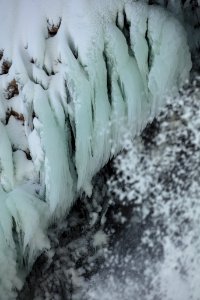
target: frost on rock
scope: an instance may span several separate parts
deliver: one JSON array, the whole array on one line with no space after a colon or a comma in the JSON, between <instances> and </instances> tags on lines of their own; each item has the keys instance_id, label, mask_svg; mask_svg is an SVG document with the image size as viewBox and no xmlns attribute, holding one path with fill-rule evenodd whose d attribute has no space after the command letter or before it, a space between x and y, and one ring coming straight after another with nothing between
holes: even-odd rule
<instances>
[{"instance_id":1,"label":"frost on rock","mask_svg":"<svg viewBox=\"0 0 200 300\"><path fill-rule=\"evenodd\" d=\"M80 193L85 192L90 196L92 191L91 179L109 159L121 149L120 139L125 129L130 129L132 137L140 132L147 122L157 113L164 102L166 94L174 93L187 78L191 65L190 55L185 32L179 22L161 8L123 0L111 1L67 0L52 1L2 0L0 15L1 24L0 49L0 168L1 207L5 207L6 215L0 220L1 242L10 253L8 260L3 259L4 247L0 253L0 278L4 277L5 264L9 259L13 267L13 275L9 277L7 283L0 281L0 291L12 298L12 290L19 287L15 279L16 275L23 279L22 273L30 266L39 253L49 246L45 233L49 223L64 216Z\"/></svg>"}]
</instances>

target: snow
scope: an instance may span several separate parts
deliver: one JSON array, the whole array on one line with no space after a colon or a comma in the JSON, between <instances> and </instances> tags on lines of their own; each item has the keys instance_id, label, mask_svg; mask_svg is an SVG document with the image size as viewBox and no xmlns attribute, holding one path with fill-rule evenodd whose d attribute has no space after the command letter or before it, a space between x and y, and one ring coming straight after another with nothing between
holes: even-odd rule
<instances>
[{"instance_id":1,"label":"snow","mask_svg":"<svg viewBox=\"0 0 200 300\"><path fill-rule=\"evenodd\" d=\"M132 137L139 133L165 102L166 94L177 91L178 87L187 79L191 66L190 52L185 32L180 23L173 18L171 14L153 6L149 7L144 4L123 0L112 1L84 0L67 1L11 0L2 0L0 14L1 31L0 46L2 53L0 69L0 173L0 181L3 192L2 199L13 219L12 226L16 226L16 247L11 252L18 262L17 269L21 269L24 256L30 267L39 253L49 246L45 234L49 224L65 216L78 196L84 192L90 197L92 191L92 178L122 147L120 141L124 130L128 128L131 132ZM3 273L0 266L0 278ZM136 19L142 20L137 24Z\"/></svg>"},{"instance_id":2,"label":"snow","mask_svg":"<svg viewBox=\"0 0 200 300\"><path fill-rule=\"evenodd\" d=\"M12 147L13 145L14 149L18 149L26 151L28 149L28 145L26 136L24 131L24 127L21 121L17 120L14 116L11 116L9 119L8 123L6 126L6 130L10 141L12 141Z\"/></svg>"},{"instance_id":3,"label":"snow","mask_svg":"<svg viewBox=\"0 0 200 300\"><path fill-rule=\"evenodd\" d=\"M99 246L106 245L107 243L107 237L105 233L101 230L99 230L94 236L94 240L93 245L95 248Z\"/></svg>"},{"instance_id":4,"label":"snow","mask_svg":"<svg viewBox=\"0 0 200 300\"><path fill-rule=\"evenodd\" d=\"M28 160L27 159L25 152L20 150L18 150L13 153L13 159L15 175L16 183L18 184L22 184L28 180L31 173L31 175L33 182L37 178L32 161Z\"/></svg>"}]
</instances>

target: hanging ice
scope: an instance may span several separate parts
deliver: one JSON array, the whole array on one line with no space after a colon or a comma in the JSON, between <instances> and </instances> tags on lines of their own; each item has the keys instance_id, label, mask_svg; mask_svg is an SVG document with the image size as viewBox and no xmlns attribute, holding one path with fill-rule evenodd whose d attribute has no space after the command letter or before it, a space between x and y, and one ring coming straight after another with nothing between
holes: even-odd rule
<instances>
[{"instance_id":1,"label":"hanging ice","mask_svg":"<svg viewBox=\"0 0 200 300\"><path fill-rule=\"evenodd\" d=\"M14 295L13 290L20 287L20 270L23 256L29 267L43 249L49 246L45 233L48 223L65 215L79 194L83 191L90 195L92 190L91 179L110 158L120 150L122 135L125 129L129 129L134 137L157 112L164 102L167 94L175 91L187 78L191 65L189 50L183 28L171 15L160 8L130 1L120 0L55 0L2 0L0 14L0 163L0 293L11 299ZM5 278L5 252L9 253L6 264L12 265L8 278Z\"/></svg>"}]
</instances>

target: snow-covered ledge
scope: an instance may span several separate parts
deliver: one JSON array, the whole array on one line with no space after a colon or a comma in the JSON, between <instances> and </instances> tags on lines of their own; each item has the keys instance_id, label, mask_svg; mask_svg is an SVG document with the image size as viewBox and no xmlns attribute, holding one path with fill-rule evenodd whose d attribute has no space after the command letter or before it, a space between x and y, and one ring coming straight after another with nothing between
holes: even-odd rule
<instances>
[{"instance_id":1,"label":"snow-covered ledge","mask_svg":"<svg viewBox=\"0 0 200 300\"><path fill-rule=\"evenodd\" d=\"M45 233L49 224L65 215L79 194L84 191L89 195L92 193L91 179L109 159L121 149L121 141L124 130L129 129L133 137L140 132L147 122L153 118L165 101L166 95L176 92L179 86L187 79L191 66L190 54L184 29L169 13L158 7L124 0L42 0L2 0L0 15L0 148L0 294L6 299L15 299L15 290L21 288L24 277L39 253L50 245Z\"/></svg>"}]
</instances>

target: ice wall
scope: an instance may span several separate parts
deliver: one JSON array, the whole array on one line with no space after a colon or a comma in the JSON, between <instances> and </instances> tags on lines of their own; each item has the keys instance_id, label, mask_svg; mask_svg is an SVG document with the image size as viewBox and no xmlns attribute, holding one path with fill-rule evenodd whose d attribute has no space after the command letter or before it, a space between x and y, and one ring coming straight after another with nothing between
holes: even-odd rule
<instances>
[{"instance_id":1,"label":"ice wall","mask_svg":"<svg viewBox=\"0 0 200 300\"><path fill-rule=\"evenodd\" d=\"M170 11L183 25L187 33L188 41L190 48L192 52L199 52L200 44L200 0L136 0L139 1L144 2L150 4L154 4L162 6L166 9Z\"/></svg>"},{"instance_id":2,"label":"ice wall","mask_svg":"<svg viewBox=\"0 0 200 300\"><path fill-rule=\"evenodd\" d=\"M133 137L140 132L145 125L159 110L164 103L166 95L176 92L178 88L187 78L191 65L190 55L184 30L177 20L160 8L124 0L33 0L2 0L0 14L0 200L0 293L11 299L15 297L14 289L20 287L24 277L24 270L29 268L39 253L49 246L45 233L49 223L66 215L79 193L86 192L89 196L92 192L91 179L109 159L121 149L121 139L125 130L130 130ZM5 276L5 267L9 263L11 267L9 273Z\"/></svg>"}]
</instances>

